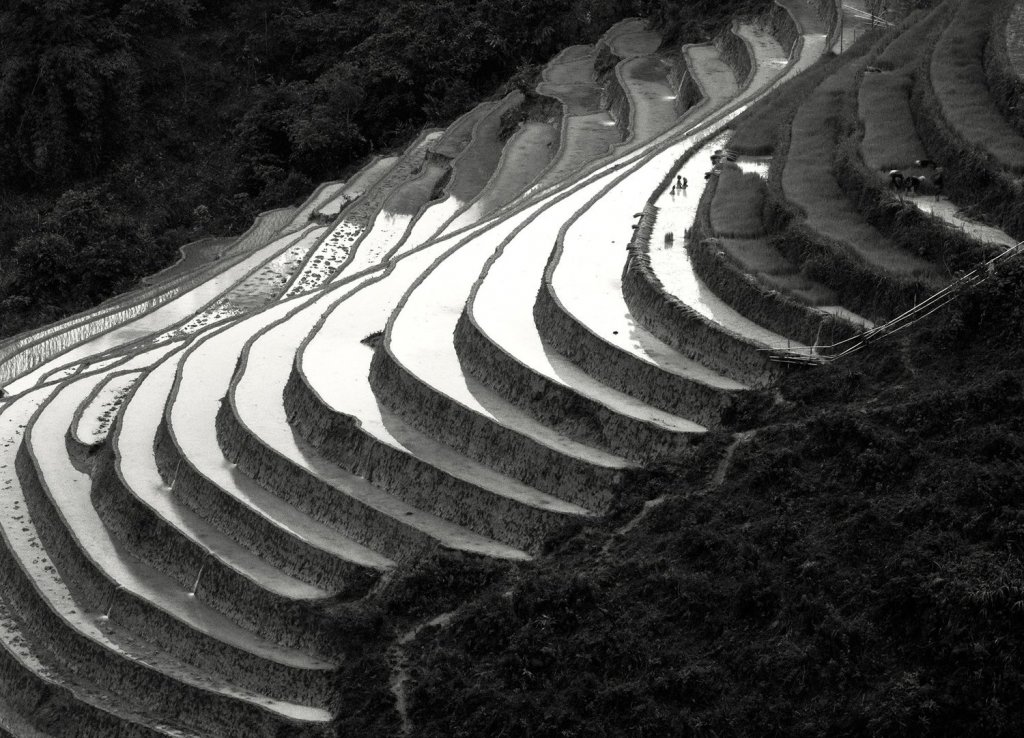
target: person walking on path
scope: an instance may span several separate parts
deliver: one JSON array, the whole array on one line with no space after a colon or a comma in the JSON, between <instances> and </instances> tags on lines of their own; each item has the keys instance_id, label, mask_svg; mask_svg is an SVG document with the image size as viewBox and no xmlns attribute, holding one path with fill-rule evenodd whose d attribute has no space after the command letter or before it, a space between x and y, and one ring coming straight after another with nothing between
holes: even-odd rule
<instances>
[{"instance_id":1,"label":"person walking on path","mask_svg":"<svg viewBox=\"0 0 1024 738\"><path fill-rule=\"evenodd\" d=\"M944 171L942 167L938 167L935 172L932 178L932 182L936 191L936 202L942 197L944 185Z\"/></svg>"},{"instance_id":2,"label":"person walking on path","mask_svg":"<svg viewBox=\"0 0 1024 738\"><path fill-rule=\"evenodd\" d=\"M902 189L904 184L904 177L903 172L897 169L892 169L889 173L891 188L898 191Z\"/></svg>"}]
</instances>

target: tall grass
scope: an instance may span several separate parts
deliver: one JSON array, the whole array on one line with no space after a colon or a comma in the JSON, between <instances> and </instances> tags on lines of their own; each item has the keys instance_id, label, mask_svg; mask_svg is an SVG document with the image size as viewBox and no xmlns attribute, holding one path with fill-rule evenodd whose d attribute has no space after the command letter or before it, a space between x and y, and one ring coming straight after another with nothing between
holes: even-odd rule
<instances>
[{"instance_id":1,"label":"tall grass","mask_svg":"<svg viewBox=\"0 0 1024 738\"><path fill-rule=\"evenodd\" d=\"M1001 114L989 91L983 61L985 47L993 14L999 6L999 0L971 0L961 4L952 22L942 34L932 56L930 68L931 82L945 118L953 129L965 140L975 144L992 157L1002 167L1016 173L1024 173L1024 137L1010 125Z\"/></svg>"},{"instance_id":2,"label":"tall grass","mask_svg":"<svg viewBox=\"0 0 1024 738\"><path fill-rule=\"evenodd\" d=\"M866 58L849 60L841 69L823 81L800 108L793 122L790 148L782 179L784 196L807 214L807 225L828 239L843 243L866 262L883 271L910 277L934 277L936 269L926 261L901 249L865 220L847 198L831 171L835 143L834 126L845 102L844 97L852 96L858 72L866 63Z\"/></svg>"},{"instance_id":3,"label":"tall grass","mask_svg":"<svg viewBox=\"0 0 1024 738\"><path fill-rule=\"evenodd\" d=\"M882 50L873 63L882 72L874 74L865 74L860 85L858 105L860 119L865 127L861 150L864 161L872 169L882 170L907 168L917 160L927 158L927 152L916 131L910 105L914 71L929 55L941 30L950 17L952 4L947 1L930 13L918 12L909 17L898 36Z\"/></svg>"},{"instance_id":4,"label":"tall grass","mask_svg":"<svg viewBox=\"0 0 1024 738\"><path fill-rule=\"evenodd\" d=\"M917 160L927 158L927 153L917 133L910 107L910 97L913 80L910 70L865 75L858 94L860 117L865 129L864 138L861 146L863 158L869 167L876 170L902 169L910 166Z\"/></svg>"},{"instance_id":5,"label":"tall grass","mask_svg":"<svg viewBox=\"0 0 1024 738\"><path fill-rule=\"evenodd\" d=\"M711 226L716 234L738 238L755 238L765 234L763 215L766 185L763 177L753 172L744 172L735 164L729 163L723 168L710 209Z\"/></svg>"},{"instance_id":6,"label":"tall grass","mask_svg":"<svg viewBox=\"0 0 1024 738\"><path fill-rule=\"evenodd\" d=\"M773 233L768 242L811 283L816 283L834 292L836 302L873 320L884 320L910 307L929 293L931 287L916 277L886 270L865 260L849 242L828 236L808 223L806 210L786 198L783 181L791 151L794 157L804 154L796 149L804 145L803 135L795 140L790 126L779 126L774 133L774 157L770 171L764 211L764 222L769 233ZM818 121L819 145L809 158L819 160L815 165L822 182L831 182L833 203L841 205L846 201L830 172L837 113L841 112L844 97L841 87L816 100L813 106L822 119ZM819 63L799 79L801 90L788 92L795 109L809 100L816 86L807 84L807 79L823 80L853 61L860 68L877 37L864 36L844 56ZM853 98L853 79L847 79L846 100ZM796 288L791 293L805 300L815 295L801 295ZM807 134L815 127L804 125L801 134ZM787 289L800 287L795 283L783 286Z\"/></svg>"},{"instance_id":7,"label":"tall grass","mask_svg":"<svg viewBox=\"0 0 1024 738\"><path fill-rule=\"evenodd\" d=\"M740 240L718 237L712 232L711 209L722 179L716 176L702 195L686 247L696 273L714 293L749 319L778 333L806 344L831 343L854 333L859 329L845 321L812 309L810 305L823 304L796 289L814 283L800 276L798 266L784 257L765 238Z\"/></svg>"},{"instance_id":8,"label":"tall grass","mask_svg":"<svg viewBox=\"0 0 1024 738\"><path fill-rule=\"evenodd\" d=\"M961 136L945 118L945 111L930 83L929 64L920 68L915 78L911 107L918 131L932 158L939 161L954 162L955 166L947 168L945 188L950 197L967 210L972 218L997 225L1012 236L1020 239L1024 238L1024 182L1018 177L998 166L997 162L981 147Z\"/></svg>"},{"instance_id":9,"label":"tall grass","mask_svg":"<svg viewBox=\"0 0 1024 738\"><path fill-rule=\"evenodd\" d=\"M1024 135L1024 81L1011 58L1010 45L1016 44L1015 55L1024 54L1020 47L1021 41L1024 37L1024 2L1006 2L1001 10L994 14L991 28L990 37L985 49L984 66L991 96L997 107L1014 129Z\"/></svg>"},{"instance_id":10,"label":"tall grass","mask_svg":"<svg viewBox=\"0 0 1024 738\"><path fill-rule=\"evenodd\" d=\"M898 34L875 59L874 65L885 71L897 70L916 65L920 60L922 52L928 51L934 47L936 35L949 19L955 7L955 0L946 0L930 11L917 11L908 16L901 26Z\"/></svg>"},{"instance_id":11,"label":"tall grass","mask_svg":"<svg viewBox=\"0 0 1024 738\"><path fill-rule=\"evenodd\" d=\"M731 149L745 155L760 156L772 154L780 139L780 131L790 124L799 106L821 82L841 65L840 58L832 58L815 64L756 103L747 111L737 118L733 125L734 134L729 143Z\"/></svg>"}]
</instances>

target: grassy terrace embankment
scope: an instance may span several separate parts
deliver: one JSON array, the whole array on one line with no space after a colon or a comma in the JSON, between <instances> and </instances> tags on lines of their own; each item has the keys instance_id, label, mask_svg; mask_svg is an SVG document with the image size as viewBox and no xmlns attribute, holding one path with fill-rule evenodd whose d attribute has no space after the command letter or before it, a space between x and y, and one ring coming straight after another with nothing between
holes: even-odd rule
<instances>
[{"instance_id":1,"label":"grassy terrace embankment","mask_svg":"<svg viewBox=\"0 0 1024 738\"><path fill-rule=\"evenodd\" d=\"M1019 133L1024 134L1024 51L1021 47L1024 40L1024 4L1016 0L1004 3L993 15L988 40L985 47L984 64L986 78L994 102L1006 119Z\"/></svg>"},{"instance_id":2,"label":"grassy terrace embankment","mask_svg":"<svg viewBox=\"0 0 1024 738\"><path fill-rule=\"evenodd\" d=\"M911 104L916 126L932 158L940 162L953 162L946 185L949 195L977 217L999 227L1017 238L1024 236L1024 211L1018 205L1021 195L1020 177L1003 167L1012 162L1022 138L999 115L985 85L982 59L985 30L979 26L981 17L990 17L991 4L956 6L961 23L953 23L940 40L945 52L964 53L964 58L938 59L938 45L929 62L922 64L915 78ZM962 102L956 98L958 72L964 76L964 94ZM1006 160L1002 162L984 146L985 142L998 146ZM993 128L970 129L971 124L989 125ZM957 118L947 118L947 111L957 111ZM933 79L936 72L941 76L938 82Z\"/></svg>"},{"instance_id":3,"label":"grassy terrace embankment","mask_svg":"<svg viewBox=\"0 0 1024 738\"><path fill-rule=\"evenodd\" d=\"M985 151L998 166L1016 174L1024 173L1024 136L1012 128L1001 114L990 92L984 72L983 58L985 45L991 29L993 16L1000 4L994 0L979 0L959 6L950 24L940 37L931 58L930 71L931 84L941 105L944 119L962 138Z\"/></svg>"}]
</instances>

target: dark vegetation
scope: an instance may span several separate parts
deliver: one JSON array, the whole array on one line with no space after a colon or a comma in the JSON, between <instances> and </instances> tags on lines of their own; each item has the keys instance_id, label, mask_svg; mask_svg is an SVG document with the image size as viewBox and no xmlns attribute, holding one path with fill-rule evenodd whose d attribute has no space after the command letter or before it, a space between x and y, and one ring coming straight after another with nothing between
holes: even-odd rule
<instances>
[{"instance_id":1,"label":"dark vegetation","mask_svg":"<svg viewBox=\"0 0 1024 738\"><path fill-rule=\"evenodd\" d=\"M140 277L168 264L183 243L205 236L244 231L258 211L299 201L320 181L346 176L368 152L402 145L424 126L445 124L484 98L531 77L531 70L567 45L596 40L615 20L628 15L664 14L664 8L695 7L672 23L675 35L696 42L739 9L765 5L765 0L670 2L666 0L384 0L375 4L350 0L303 0L294 3L184 0L13 0L0 8L0 335L7 335L87 307L133 285Z\"/></svg>"}]
</instances>

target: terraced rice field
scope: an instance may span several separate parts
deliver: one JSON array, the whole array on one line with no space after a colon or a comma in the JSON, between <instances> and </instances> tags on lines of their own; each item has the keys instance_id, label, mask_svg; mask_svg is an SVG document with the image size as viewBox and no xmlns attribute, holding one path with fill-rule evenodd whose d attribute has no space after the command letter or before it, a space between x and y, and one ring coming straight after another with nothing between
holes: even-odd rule
<instances>
[{"instance_id":1,"label":"terraced rice field","mask_svg":"<svg viewBox=\"0 0 1024 738\"><path fill-rule=\"evenodd\" d=\"M561 122L527 119L502 142L501 115L523 104L519 93L477 106L445 131L425 131L402 155L374 160L347 182L326 182L302 206L265 215L251 232L221 250L221 259L67 322L0 344L5 395L0 404L0 732L18 736L259 736L332 734L331 721L348 708L332 691L333 670L359 648L323 614L335 602L354 601L387 587L394 572L436 549L518 563L543 554L545 539L566 525L607 513L625 474L656 458L677 453L721 423L722 414L750 388L768 385L788 368L775 358L822 358L814 328L829 314L860 330L870 325L778 249L760 216L769 172L781 173L783 192L819 232L875 266L908 274L933 274L936 266L914 254L895 254L839 189L828 169L832 154L823 122L834 94L858 83L853 73L832 76L798 109L789 154L722 163L737 116L822 56L829 30L804 0L778 0L789 28L775 38L763 22L738 22L718 44L686 48L686 70L671 69L680 56L659 54L660 38L636 18L618 24L601 40L623 60L601 80L594 71L595 47L571 47L550 61L537 91L562 105ZM998 249L1015 241L970 220L955 203L922 196L908 203ZM679 112L672 82L685 71L704 93L695 105Z\"/></svg>"},{"instance_id":2,"label":"terraced rice field","mask_svg":"<svg viewBox=\"0 0 1024 738\"><path fill-rule=\"evenodd\" d=\"M994 0L979 0L960 5L953 20L942 33L931 57L930 72L931 80L946 120L961 137L979 147L1001 166L1019 175L1024 172L1024 137L1007 122L988 93L982 58L992 15L1000 5Z\"/></svg>"}]
</instances>

